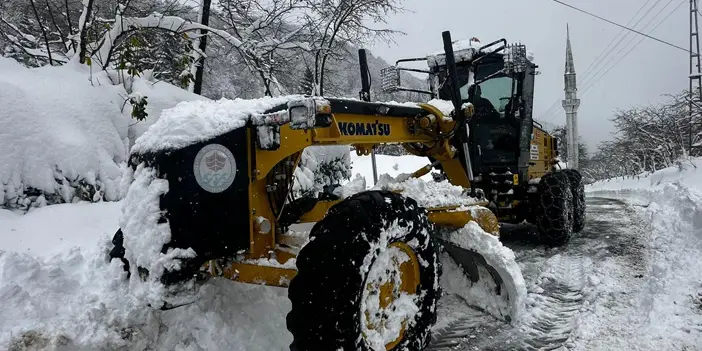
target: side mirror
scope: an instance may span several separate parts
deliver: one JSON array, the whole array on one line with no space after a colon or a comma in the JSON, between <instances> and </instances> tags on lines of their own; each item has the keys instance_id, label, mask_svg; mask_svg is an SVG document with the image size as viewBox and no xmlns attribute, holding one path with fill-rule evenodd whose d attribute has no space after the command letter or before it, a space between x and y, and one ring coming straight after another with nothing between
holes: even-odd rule
<instances>
[{"instance_id":1,"label":"side mirror","mask_svg":"<svg viewBox=\"0 0 702 351\"><path fill-rule=\"evenodd\" d=\"M395 66L392 66L381 69L381 87L382 91L386 93L390 93L398 91L401 85L400 76L400 70Z\"/></svg>"},{"instance_id":2,"label":"side mirror","mask_svg":"<svg viewBox=\"0 0 702 351\"><path fill-rule=\"evenodd\" d=\"M503 55L504 61L504 70L508 73L521 73L527 71L527 54L525 45L519 44L513 44L505 47L505 54Z\"/></svg>"}]
</instances>

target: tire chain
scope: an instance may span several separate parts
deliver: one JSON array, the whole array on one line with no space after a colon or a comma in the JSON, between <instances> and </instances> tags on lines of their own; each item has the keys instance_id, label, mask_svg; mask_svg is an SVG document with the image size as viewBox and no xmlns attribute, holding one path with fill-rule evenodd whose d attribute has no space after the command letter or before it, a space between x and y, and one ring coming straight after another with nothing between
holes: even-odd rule
<instances>
[{"instance_id":1,"label":"tire chain","mask_svg":"<svg viewBox=\"0 0 702 351\"><path fill-rule=\"evenodd\" d=\"M540 237L549 244L562 244L568 241L573 231L573 195L566 175L561 172L556 172L545 175L539 184L539 197L536 219Z\"/></svg>"}]
</instances>

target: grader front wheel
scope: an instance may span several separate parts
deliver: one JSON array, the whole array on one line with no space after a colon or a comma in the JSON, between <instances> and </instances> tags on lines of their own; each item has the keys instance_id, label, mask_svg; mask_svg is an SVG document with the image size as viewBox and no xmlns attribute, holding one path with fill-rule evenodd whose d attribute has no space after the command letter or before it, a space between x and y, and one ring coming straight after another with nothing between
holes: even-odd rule
<instances>
[{"instance_id":1,"label":"grader front wheel","mask_svg":"<svg viewBox=\"0 0 702 351\"><path fill-rule=\"evenodd\" d=\"M426 211L418 206L415 201L390 192L380 191L369 191L355 195L332 207L325 218L314 226L309 243L303 247L297 258L298 275L291 281L288 294L293 307L287 317L287 327L293 336L292 351L330 350L421 350L429 343L430 328L436 321L436 304L440 294L438 280L440 267L434 245L429 236L432 227L427 218Z\"/></svg>"}]
</instances>

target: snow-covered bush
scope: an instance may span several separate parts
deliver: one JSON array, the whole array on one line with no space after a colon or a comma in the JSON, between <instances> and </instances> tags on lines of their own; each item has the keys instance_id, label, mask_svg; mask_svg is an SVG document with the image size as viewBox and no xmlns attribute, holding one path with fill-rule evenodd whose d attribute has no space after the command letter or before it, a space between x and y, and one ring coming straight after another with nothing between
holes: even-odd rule
<instances>
[{"instance_id":1,"label":"snow-covered bush","mask_svg":"<svg viewBox=\"0 0 702 351\"><path fill-rule=\"evenodd\" d=\"M323 191L325 186L339 185L344 180L350 179L351 175L351 163L350 150L349 146L343 145L336 146L314 146L306 148L303 152L300 163L294 174L294 181L293 190L297 198L303 194L311 193L316 194Z\"/></svg>"},{"instance_id":2,"label":"snow-covered bush","mask_svg":"<svg viewBox=\"0 0 702 351\"><path fill-rule=\"evenodd\" d=\"M118 186L126 165L129 147L138 136L158 118L162 109L173 107L177 102L202 98L163 82L154 84L137 77L132 87L134 94L149 95L149 104L144 106L143 113L150 116L144 122L132 120L130 109L122 109L127 93L122 85L113 86L106 74L94 74L91 83L87 67L70 64L58 67L25 68L11 59L0 58L0 158L0 208L15 208L23 210L48 204L82 201L114 201L120 199Z\"/></svg>"}]
</instances>

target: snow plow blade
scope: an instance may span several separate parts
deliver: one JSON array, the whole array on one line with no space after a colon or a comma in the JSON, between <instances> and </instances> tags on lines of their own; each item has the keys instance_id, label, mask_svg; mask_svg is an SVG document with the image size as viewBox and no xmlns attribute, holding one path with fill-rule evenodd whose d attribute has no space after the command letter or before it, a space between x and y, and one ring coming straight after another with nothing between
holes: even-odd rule
<instances>
[{"instance_id":1,"label":"snow plow blade","mask_svg":"<svg viewBox=\"0 0 702 351\"><path fill-rule=\"evenodd\" d=\"M442 287L446 293L457 295L470 307L491 315L508 323L516 322L524 308L526 296L526 288L521 271L515 260L514 253L508 248L502 245L497 236L486 233L476 222L471 221L464 227L457 230L441 229L436 239L443 251L440 257L443 268L441 283Z\"/></svg>"}]
</instances>

